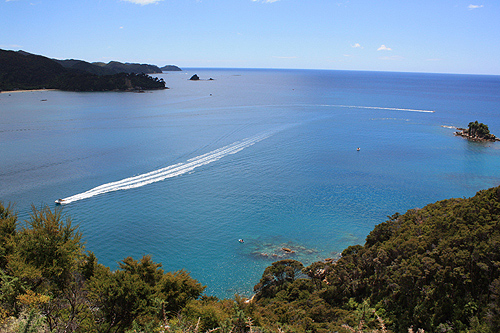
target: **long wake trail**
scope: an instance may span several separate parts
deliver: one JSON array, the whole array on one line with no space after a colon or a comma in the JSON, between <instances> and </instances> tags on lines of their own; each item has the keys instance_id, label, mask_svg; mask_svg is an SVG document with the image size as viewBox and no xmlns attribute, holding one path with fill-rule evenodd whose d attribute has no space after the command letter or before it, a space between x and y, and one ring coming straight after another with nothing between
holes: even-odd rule
<instances>
[{"instance_id":1,"label":"long wake trail","mask_svg":"<svg viewBox=\"0 0 500 333\"><path fill-rule=\"evenodd\" d=\"M60 203L65 204L89 198L110 192L141 187L153 183L161 181L187 173L201 166L217 161L226 156L234 154L259 142L273 135L280 130L266 132L228 145L199 156L190 159L185 162L176 164L163 168L139 175L117 181L104 184L91 189L85 192L81 193L62 199Z\"/></svg>"},{"instance_id":2,"label":"long wake trail","mask_svg":"<svg viewBox=\"0 0 500 333\"><path fill-rule=\"evenodd\" d=\"M414 112L429 113L433 113L436 111L432 110L411 109L405 108L386 107L370 106L364 106L344 105L321 105L324 106L329 107L350 108L366 109L383 110L399 111Z\"/></svg>"}]
</instances>

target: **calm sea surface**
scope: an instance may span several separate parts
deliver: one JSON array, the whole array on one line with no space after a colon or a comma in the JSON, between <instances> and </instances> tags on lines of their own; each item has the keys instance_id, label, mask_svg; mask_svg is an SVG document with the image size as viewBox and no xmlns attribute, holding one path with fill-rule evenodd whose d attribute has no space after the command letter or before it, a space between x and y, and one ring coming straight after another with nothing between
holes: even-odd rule
<instances>
[{"instance_id":1,"label":"calm sea surface","mask_svg":"<svg viewBox=\"0 0 500 333\"><path fill-rule=\"evenodd\" d=\"M480 190L500 185L500 143L474 143L455 136L453 127L466 127L469 122L477 120L488 125L492 133L500 137L500 76L486 76L302 70L189 69L184 71L161 74L171 89L142 93L78 93L54 91L0 94L0 201L14 203L21 221L28 218L31 206L53 205L56 198L66 198L69 203L62 208L82 230L87 249L94 252L101 263L116 269L118 262L128 256L137 258L148 253L168 271L185 269L207 287L206 294L230 298L236 293L248 296L268 265L281 258L294 258L306 264L336 255L349 245L361 244L374 225L385 221L387 216L451 197L470 197ZM296 254L284 256L282 247L292 248ZM202 80L196 82L187 80L196 72Z\"/></svg>"}]
</instances>

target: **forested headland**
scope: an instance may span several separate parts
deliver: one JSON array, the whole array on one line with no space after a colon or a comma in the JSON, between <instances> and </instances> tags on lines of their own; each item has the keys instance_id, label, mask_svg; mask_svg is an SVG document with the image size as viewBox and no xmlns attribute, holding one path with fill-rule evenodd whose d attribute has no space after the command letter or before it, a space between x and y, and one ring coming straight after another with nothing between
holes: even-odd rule
<instances>
[{"instance_id":1,"label":"forested headland","mask_svg":"<svg viewBox=\"0 0 500 333\"><path fill-rule=\"evenodd\" d=\"M377 225L367 237L365 244L347 247L338 261L327 260L314 263L307 267L292 259L279 261L266 268L254 289L255 295L250 301L237 295L232 299L220 299L203 293L205 286L192 278L187 271L166 272L149 255L139 259L125 258L114 271L100 264L94 254L86 249L77 226L59 209L33 207L31 217L22 223L9 205L0 204L0 331L7 332L320 332L500 332L500 186L478 192L474 197L444 200L401 214L395 213L386 221Z\"/></svg>"},{"instance_id":2,"label":"forested headland","mask_svg":"<svg viewBox=\"0 0 500 333\"><path fill-rule=\"evenodd\" d=\"M79 60L57 60L21 51L12 51L0 50L0 91L39 89L56 89L70 91L119 91L165 89L165 80L149 76L147 73L159 73L163 72L156 66L143 64L125 64L117 62L111 62L107 64L93 64Z\"/></svg>"}]
</instances>

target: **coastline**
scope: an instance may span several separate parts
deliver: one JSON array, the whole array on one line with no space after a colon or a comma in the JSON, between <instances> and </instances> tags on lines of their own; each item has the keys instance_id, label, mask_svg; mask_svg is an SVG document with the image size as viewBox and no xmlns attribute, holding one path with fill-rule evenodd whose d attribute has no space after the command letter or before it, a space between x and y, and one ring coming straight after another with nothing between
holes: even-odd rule
<instances>
[{"instance_id":1,"label":"coastline","mask_svg":"<svg viewBox=\"0 0 500 333\"><path fill-rule=\"evenodd\" d=\"M101 90L93 91L77 91L71 90L49 89L36 89L22 90L0 91L0 94L22 93L33 92L40 92L57 91L61 91L82 92L123 92L143 92L157 90L163 90L170 89L167 87L163 87L161 88L138 89L132 88L125 90L111 90L99 91Z\"/></svg>"}]
</instances>

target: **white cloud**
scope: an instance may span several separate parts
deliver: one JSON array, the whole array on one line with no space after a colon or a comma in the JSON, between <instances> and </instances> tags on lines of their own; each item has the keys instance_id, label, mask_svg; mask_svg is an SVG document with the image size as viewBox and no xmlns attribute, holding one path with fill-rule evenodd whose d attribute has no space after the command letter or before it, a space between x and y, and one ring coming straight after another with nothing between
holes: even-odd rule
<instances>
[{"instance_id":1,"label":"white cloud","mask_svg":"<svg viewBox=\"0 0 500 333\"><path fill-rule=\"evenodd\" d=\"M384 46L386 45L382 45L376 50L379 51L392 51L392 49L388 47Z\"/></svg>"},{"instance_id":2,"label":"white cloud","mask_svg":"<svg viewBox=\"0 0 500 333\"><path fill-rule=\"evenodd\" d=\"M362 48L360 49L364 48L358 43L356 43L350 46L353 48Z\"/></svg>"},{"instance_id":3,"label":"white cloud","mask_svg":"<svg viewBox=\"0 0 500 333\"><path fill-rule=\"evenodd\" d=\"M155 4L164 0L123 0L121 1L125 1L141 5Z\"/></svg>"},{"instance_id":4,"label":"white cloud","mask_svg":"<svg viewBox=\"0 0 500 333\"><path fill-rule=\"evenodd\" d=\"M294 56L272 56L273 58L282 59L295 59L298 57Z\"/></svg>"},{"instance_id":5,"label":"white cloud","mask_svg":"<svg viewBox=\"0 0 500 333\"><path fill-rule=\"evenodd\" d=\"M251 0L254 2L270 3L273 3L278 1L280 0Z\"/></svg>"},{"instance_id":6,"label":"white cloud","mask_svg":"<svg viewBox=\"0 0 500 333\"><path fill-rule=\"evenodd\" d=\"M469 11L470 10L481 8L485 6L481 5L476 5L470 4L468 7Z\"/></svg>"}]
</instances>

